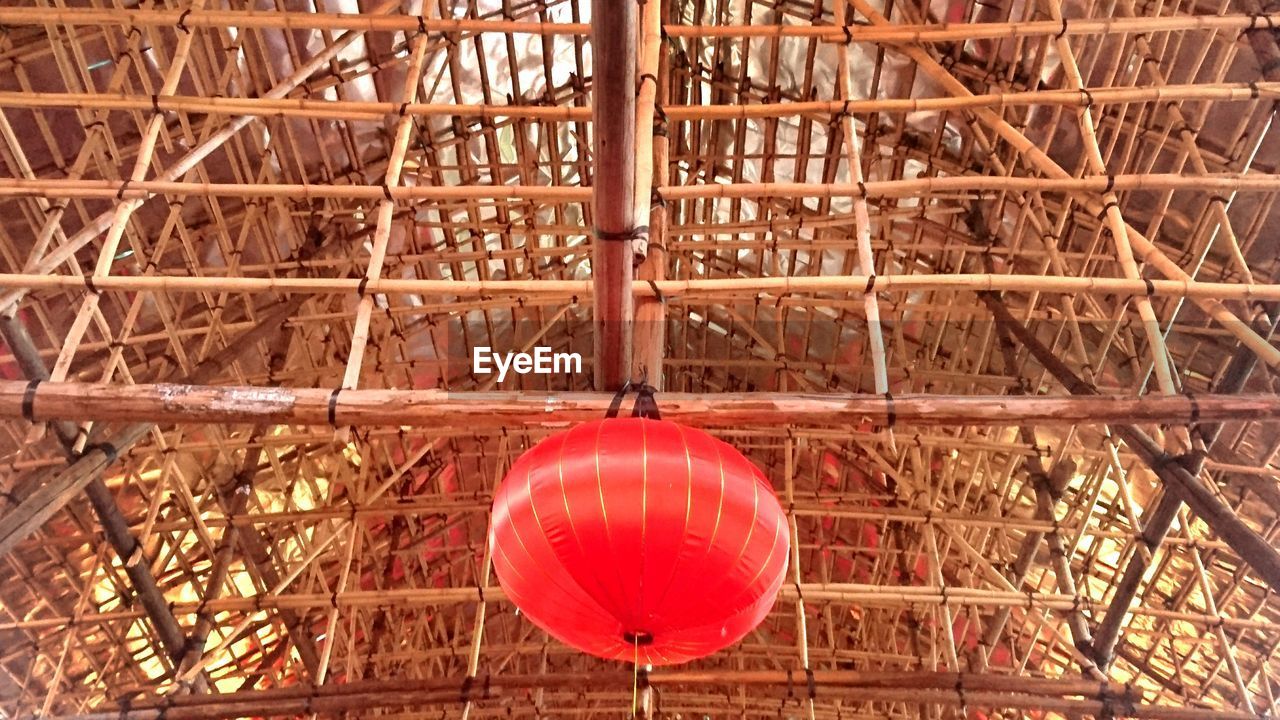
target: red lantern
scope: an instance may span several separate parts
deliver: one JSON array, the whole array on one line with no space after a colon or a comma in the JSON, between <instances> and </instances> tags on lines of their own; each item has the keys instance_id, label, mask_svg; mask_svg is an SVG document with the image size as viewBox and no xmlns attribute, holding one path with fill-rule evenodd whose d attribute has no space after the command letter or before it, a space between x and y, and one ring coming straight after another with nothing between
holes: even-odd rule
<instances>
[{"instance_id":1,"label":"red lantern","mask_svg":"<svg viewBox=\"0 0 1280 720\"><path fill-rule=\"evenodd\" d=\"M494 569L508 596L533 623L567 644L598 657L658 665L681 663L708 655L737 642L764 619L772 606L786 573L790 537L785 515L769 483L751 462L729 445L701 431L662 420L623 418L588 422L545 439L516 461L495 496L490 539Z\"/></svg>"}]
</instances>

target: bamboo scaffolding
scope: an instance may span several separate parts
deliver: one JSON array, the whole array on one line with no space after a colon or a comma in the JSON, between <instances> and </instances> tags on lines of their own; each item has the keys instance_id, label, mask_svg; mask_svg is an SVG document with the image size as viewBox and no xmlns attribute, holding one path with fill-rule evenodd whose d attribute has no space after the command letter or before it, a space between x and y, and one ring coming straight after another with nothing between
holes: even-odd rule
<instances>
[{"instance_id":1,"label":"bamboo scaffolding","mask_svg":"<svg viewBox=\"0 0 1280 720\"><path fill-rule=\"evenodd\" d=\"M1184 102L1188 101L1243 102L1280 97L1280 82L1265 81L1252 83L1164 84L1153 87L1090 86L1087 95L1075 90L1040 90L955 97L856 99L824 101L796 101L748 105L707 105L696 107L663 107L667 122L780 118L809 114L820 115L846 114L856 116L884 113L928 113L977 108L1008 108L1039 105L1084 106L1092 98L1093 105ZM317 99L305 97L265 98L206 97L174 95L137 96L124 93L53 93L0 91L0 107L33 109L64 108L100 112L130 112L159 110L166 112L221 114L238 116L281 117L368 121L399 117L402 104L393 102ZM403 106L407 115L430 117L537 120L547 122L589 122L592 108L579 106L446 104L413 102Z\"/></svg>"},{"instance_id":2,"label":"bamboo scaffolding","mask_svg":"<svg viewBox=\"0 0 1280 720\"><path fill-rule=\"evenodd\" d=\"M1146 463L1165 485L1166 492L1191 506L1198 516L1226 541L1253 570L1273 588L1280 589L1280 553L1264 538L1242 521L1236 513L1215 494L1142 431L1129 425L1111 423L1114 431ZM1011 317L995 297L987 295L984 299L1000 321L1000 328L1014 337L1035 356L1037 360L1074 394L1087 396L1098 391L1081 379ZM1189 420L1188 424L1198 423L1198 418Z\"/></svg>"},{"instance_id":3,"label":"bamboo scaffolding","mask_svg":"<svg viewBox=\"0 0 1280 720\"><path fill-rule=\"evenodd\" d=\"M0 9L0 22L13 25L158 26L178 27L180 21L189 28L240 28L377 32L482 33L585 36L591 32L589 23L524 22L498 19L448 19L411 15L371 17L366 14L243 10L228 11L206 10L195 11L68 8L31 8L13 7ZM988 23L948 23L880 28L857 25L664 25L664 32L672 38L760 38L787 37L845 42L849 37L855 42L951 42L973 39L1041 37L1063 34L1076 35L1188 31L1241 31L1280 23L1280 14L1213 16L1182 15L1141 18L1089 18L1073 20L1065 29L1060 21Z\"/></svg>"},{"instance_id":4,"label":"bamboo scaffolding","mask_svg":"<svg viewBox=\"0 0 1280 720\"><path fill-rule=\"evenodd\" d=\"M1280 303L1272 246L1280 194L1273 158L1280 84L1275 12L1253 3L1051 5L690 2L630 5L634 78L590 37L612 19L577 2L392 4L357 14L153 3L73 7L43 2L0 9L0 203L0 328L21 351L0 352L0 551L0 714L10 717L179 717L463 714L471 719L615 715L633 703L632 677L549 639L492 586L485 546L493 485L511 459L553 431L603 414L611 395L594 391L595 231L625 213L637 319L630 377L659 385L664 418L706 427L759 465L788 508L792 582L758 630L693 671L658 670L638 693L643 717L951 718L965 715L1215 717L1275 716L1280 620L1273 591L1280 452L1274 376L1242 369L1280 361L1271 333ZM583 374L507 377L468 373L466 357L476 345L531 353L536 346L583 354ZM1060 396L1041 361L1005 345L982 300L993 291L1039 347L1102 393ZM255 348L190 386L162 382L246 346ZM65 442L88 444L79 468L110 464L92 483L66 469ZM593 153L591 142L630 127L633 152ZM631 177L634 187L600 214L600 188ZM72 382L23 383L51 363ZM91 433L122 444L115 458L94 448ZM190 694L185 682L207 677L212 694ZM634 112L617 112L602 96L634 101Z\"/></svg>"},{"instance_id":5,"label":"bamboo scaffolding","mask_svg":"<svg viewBox=\"0 0 1280 720\"><path fill-rule=\"evenodd\" d=\"M123 202L116 209L102 213L63 244L36 262L27 264L26 270L39 273L49 272L73 256L76 252L113 226L117 212L127 214L155 195L153 193L131 194L117 191L109 196ZM172 182L182 177L252 121L252 116L241 116L231 120L228 124L174 163L154 181L133 183L139 185L154 182ZM337 38L334 42L265 94L269 98L282 97L302 83L317 70L329 62L346 46L360 37L360 32L351 32ZM0 308L12 309L21 298L21 293L0 294ZM394 5L394 0L387 0L375 12L384 12Z\"/></svg>"}]
</instances>

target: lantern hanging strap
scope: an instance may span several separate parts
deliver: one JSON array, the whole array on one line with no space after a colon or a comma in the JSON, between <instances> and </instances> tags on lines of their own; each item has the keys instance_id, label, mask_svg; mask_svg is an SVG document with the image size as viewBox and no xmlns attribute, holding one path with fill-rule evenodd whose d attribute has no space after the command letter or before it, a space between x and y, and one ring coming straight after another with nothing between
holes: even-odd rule
<instances>
[{"instance_id":1,"label":"lantern hanging strap","mask_svg":"<svg viewBox=\"0 0 1280 720\"><path fill-rule=\"evenodd\" d=\"M607 419L617 418L627 393L634 389L636 393L636 398L633 406L632 417L660 420L661 416L656 400L656 388L648 384L646 378L637 383L628 380L615 394L605 415Z\"/></svg>"}]
</instances>

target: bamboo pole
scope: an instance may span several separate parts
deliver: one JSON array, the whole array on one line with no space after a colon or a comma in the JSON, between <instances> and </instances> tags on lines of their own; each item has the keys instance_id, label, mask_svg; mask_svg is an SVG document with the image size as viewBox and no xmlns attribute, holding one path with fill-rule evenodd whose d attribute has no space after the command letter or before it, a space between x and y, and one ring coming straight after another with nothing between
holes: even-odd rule
<instances>
[{"instance_id":1,"label":"bamboo pole","mask_svg":"<svg viewBox=\"0 0 1280 720\"><path fill-rule=\"evenodd\" d=\"M166 384L109 385L82 383L43 383L32 389L21 381L0 381L0 417L22 419L26 403L34 421L52 420L176 423L268 423L272 424L372 426L381 425L534 427L599 418L609 408L611 393L471 392L375 389L343 391L334 398L331 389L209 386ZM799 424L886 424L891 416L900 425L992 425L1019 424L1178 423L1280 417L1280 395L1081 396L1015 396L897 395L890 397L851 394L755 393L694 394L667 392L659 398L664 416L689 424L709 426Z\"/></svg>"},{"instance_id":2,"label":"bamboo pole","mask_svg":"<svg viewBox=\"0 0 1280 720\"><path fill-rule=\"evenodd\" d=\"M1096 106L1111 104L1165 104L1170 102L1201 101L1244 103L1259 99L1280 99L1280 82L1264 81L1253 83L1232 82L1149 86L1097 86L1088 88L1088 96L1076 90L1037 90L958 97L889 98L818 101L787 101L763 104L737 104L663 107L667 122L782 118L803 115L853 115L931 113L982 107L995 109L1034 106L1082 107L1091 101ZM50 109L63 108L99 112L142 112L158 107L161 111L246 116L372 121L399 117L401 104L387 101L326 100L307 97L251 98L166 95L144 96L122 92L72 93L0 91L0 108ZM416 117L476 118L494 120L526 119L547 122L590 122L592 114L591 107L566 105L456 104L414 102L405 106L405 112Z\"/></svg>"},{"instance_id":3,"label":"bamboo pole","mask_svg":"<svg viewBox=\"0 0 1280 720\"><path fill-rule=\"evenodd\" d=\"M270 292L299 295L357 293L363 282L365 292L389 294L398 293L448 298L521 297L531 300L583 302L591 297L593 282L572 280L510 280L488 281L389 279L365 282L358 278L153 276L109 276L95 282L97 292L203 292L214 291L256 293ZM877 293L929 290L963 292L996 291L1191 298L1195 299L1280 301L1280 284L1253 284L1176 280L998 274L955 274L877 275L875 283ZM872 276L845 275L841 276L778 276L751 278L668 280L633 285L632 292L637 297L652 297L658 292L672 301L688 302L716 298L798 295L863 293ZM19 293L37 290L84 290L84 278L59 275L0 274L0 286Z\"/></svg>"},{"instance_id":4,"label":"bamboo pole","mask_svg":"<svg viewBox=\"0 0 1280 720\"><path fill-rule=\"evenodd\" d=\"M787 503L787 524L790 537L789 562L789 570L795 591L795 600L794 611L796 627L796 640L801 668L807 677L813 672L810 661L808 622L803 591L803 575L800 565L800 540L799 527L795 510L795 461L797 450L796 444L793 438L788 437L783 445L784 461L784 488L782 500ZM807 709L808 717L813 720L815 716L814 695L807 697Z\"/></svg>"},{"instance_id":5,"label":"bamboo pole","mask_svg":"<svg viewBox=\"0 0 1280 720\"><path fill-rule=\"evenodd\" d=\"M359 290L360 296L352 328L350 346L341 388L350 391L358 386L364 356L369 340L369 327L376 295L364 290L366 284L378 281L381 277L391 236L395 203L389 193L378 205L374 235L371 243L370 256ZM396 125L382 188L387 189L400 186L402 171L415 118L406 112L399 119ZM428 38L427 34L419 34L412 42L411 54L401 92L404 103L415 101L419 91ZM346 442L349 438L347 428L336 430L339 442Z\"/></svg>"},{"instance_id":6,"label":"bamboo pole","mask_svg":"<svg viewBox=\"0 0 1280 720\"><path fill-rule=\"evenodd\" d=\"M658 115L658 104L667 102L669 61L662 42L661 26L666 6L662 0L642 4L640 29L641 35L638 64L638 95L636 115L637 159L633 209L638 238L636 252L644 258L635 269L636 279L645 282L665 280L668 262L667 206L654 189L670 181L666 114ZM658 391L664 388L664 364L667 323L665 298L658 296L635 297L633 345L630 378L644 380Z\"/></svg>"},{"instance_id":7,"label":"bamboo pole","mask_svg":"<svg viewBox=\"0 0 1280 720\"><path fill-rule=\"evenodd\" d=\"M854 605L895 610L926 606L940 606L943 601L976 609L1014 609L1068 612L1081 603L1079 596L1030 591L999 591L971 588L928 586L873 585L850 583L806 583L799 586L785 584L778 595L780 600L791 601L802 595L813 604ZM414 611L425 606L440 607L478 602L482 591L488 603L508 603L500 585L482 589L474 587L403 589L377 591L346 590L336 596L339 607L350 609L401 610ZM332 608L335 596L332 592L320 593L270 593L241 597L222 597L209 601L204 607L217 612L254 613L261 608L274 610L281 614L311 609ZM1135 616L1194 624L1208 630L1220 625L1231 630L1276 633L1280 625L1266 620L1139 606L1131 610ZM73 616L49 616L35 619L0 622L0 630L46 630L81 624L92 625L126 621L146 617L146 610L122 609L83 613ZM172 602L172 612L178 615L196 615L200 610L200 601ZM1203 637L1198 627L1192 634L1172 636L1196 641Z\"/></svg>"},{"instance_id":8,"label":"bamboo pole","mask_svg":"<svg viewBox=\"0 0 1280 720\"><path fill-rule=\"evenodd\" d=\"M635 3L610 0L592 0L592 183L591 190L594 233L591 258L593 306L594 388L615 391L630 379L632 354L634 311L632 287L637 235L634 201L637 178L636 80L638 11Z\"/></svg>"},{"instance_id":9,"label":"bamboo pole","mask_svg":"<svg viewBox=\"0 0 1280 720\"><path fill-rule=\"evenodd\" d=\"M407 14L375 17L367 14L253 10L205 10L185 13L181 10L145 10L94 8L40 8L0 7L0 22L11 25L126 26L177 26L180 21L189 28L221 28L303 30L349 30L363 32L413 32L421 29L431 33L460 34L488 33L574 36L589 36L592 27L585 23L559 23L485 19L448 19ZM1196 30L1234 32L1280 24L1280 13L1265 14L1226 14L1218 16L1184 14L1143 18L1088 18L1072 20L1064 29L1063 23L1050 21L974 23L931 23L880 28L861 25L664 25L665 35L675 38L794 38L841 42L850 36L854 42L910 43L929 42L947 43L975 39L1023 38L1068 35L1152 33Z\"/></svg>"},{"instance_id":10,"label":"bamboo pole","mask_svg":"<svg viewBox=\"0 0 1280 720\"><path fill-rule=\"evenodd\" d=\"M631 683L628 673L563 673L532 675L490 675L478 683L468 679L441 678L392 681L361 681L325 686L246 691L202 698L138 699L126 706L101 712L58 718L54 720L186 720L305 714L309 712L336 713L386 707L448 705L469 699L517 698L517 691L537 688L570 690L583 687L625 687ZM970 673L815 671L813 680L820 699L844 698L867 702L938 704L948 708L966 706L1052 710L1070 714L1123 714L1129 717L1156 720L1257 720L1248 712L1145 704L1137 691L1117 683L1029 678ZM650 684L670 692L682 687L710 688L729 685L767 688L780 695L795 680L785 671L722 670L705 672L660 671L649 675Z\"/></svg>"},{"instance_id":11,"label":"bamboo pole","mask_svg":"<svg viewBox=\"0 0 1280 720\"><path fill-rule=\"evenodd\" d=\"M467 677L474 678L478 675L481 651L488 606L483 596L484 592L491 592L492 559L491 532L486 532L480 565L477 575L477 581L481 596L476 608L472 631L472 641L467 663ZM502 474L508 459L508 436L503 436L499 442L496 466L491 487L495 494L502 479ZM468 720L473 704L468 696L462 712L462 720Z\"/></svg>"},{"instance_id":12,"label":"bamboo pole","mask_svg":"<svg viewBox=\"0 0 1280 720\"><path fill-rule=\"evenodd\" d=\"M871 246L870 216L865 188L860 141L852 116L845 112L841 116L846 160L851 183L860 191L853 195L853 205L858 273L873 279L876 275L874 256ZM875 391L880 394L889 393L887 366L878 299L874 291L875 279L869 281L863 296L863 304L866 320L872 360ZM847 104L851 102L853 95L853 78L851 74L848 43L838 46L837 98ZM848 2L839 0L836 9L837 24L844 25Z\"/></svg>"},{"instance_id":13,"label":"bamboo pole","mask_svg":"<svg viewBox=\"0 0 1280 720\"><path fill-rule=\"evenodd\" d=\"M846 183L717 183L668 187L658 189L664 200L767 198L910 197L925 194L1020 192L1102 192L1109 186L1114 190L1153 190L1234 191L1240 193L1268 193L1280 190L1280 174L1252 173L1218 173L1202 176L1157 173L1083 177L1033 177L978 175L940 176L865 182L862 186ZM582 203L592 196L590 187L499 185L439 186L400 186L384 191L381 185L185 182L167 179L135 181L0 178L0 197L40 197L69 199L122 198L138 204L158 194L194 197L253 198L267 196L300 199L384 200L388 194L396 201L507 201L557 203ZM37 267L44 268L67 253L64 245L43 259ZM161 178L174 175L170 169Z\"/></svg>"}]
</instances>

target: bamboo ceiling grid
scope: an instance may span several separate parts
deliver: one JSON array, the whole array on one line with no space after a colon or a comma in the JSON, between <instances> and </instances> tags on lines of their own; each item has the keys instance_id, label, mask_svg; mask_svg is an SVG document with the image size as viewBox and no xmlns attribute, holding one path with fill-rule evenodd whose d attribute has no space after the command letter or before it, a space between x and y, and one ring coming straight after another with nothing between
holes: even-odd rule
<instances>
[{"instance_id":1,"label":"bamboo ceiling grid","mask_svg":"<svg viewBox=\"0 0 1280 720\"><path fill-rule=\"evenodd\" d=\"M512 459L557 425L599 415L620 372L659 383L665 415L710 427L765 468L791 516L793 574L768 620L739 645L683 668L653 672L641 694L648 718L1257 718L1278 712L1280 490L1276 326L1280 316L1280 130L1280 6L1249 0L662 0L604 3L636 37L594 59L592 3L563 0L223 0L26 0L0 4L0 448L0 718L441 717L616 717L632 706L633 674L553 642L518 614L492 579L485 542L491 491ZM586 373L495 380L470 373L468 351L477 344L510 351L541 345L584 354ZM634 151L595 155L592 140L626 130ZM592 345L621 331L634 345L631 364ZM631 330L600 320L632 303ZM634 261L635 283L614 283Z\"/></svg>"}]
</instances>

